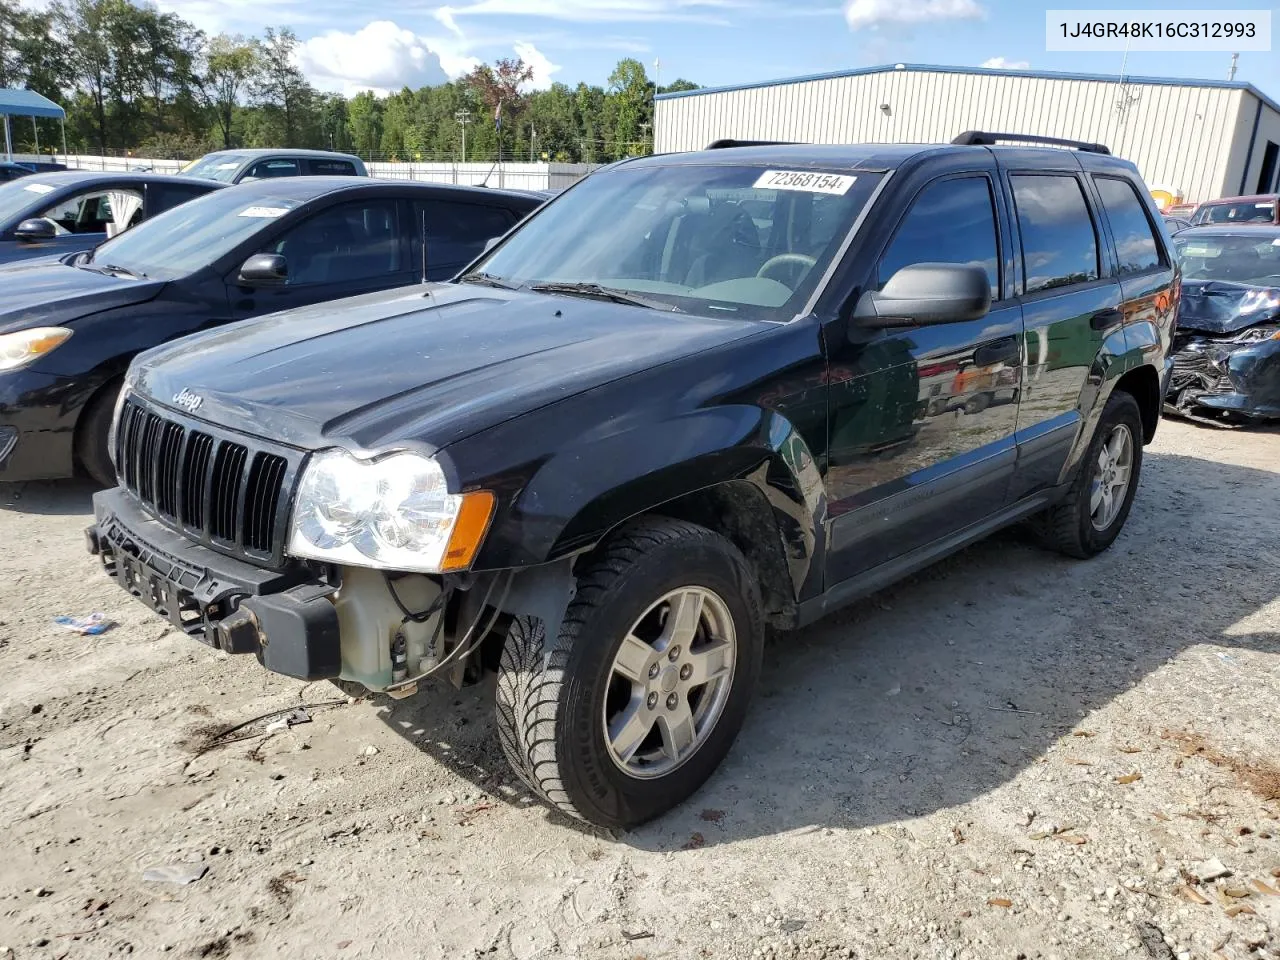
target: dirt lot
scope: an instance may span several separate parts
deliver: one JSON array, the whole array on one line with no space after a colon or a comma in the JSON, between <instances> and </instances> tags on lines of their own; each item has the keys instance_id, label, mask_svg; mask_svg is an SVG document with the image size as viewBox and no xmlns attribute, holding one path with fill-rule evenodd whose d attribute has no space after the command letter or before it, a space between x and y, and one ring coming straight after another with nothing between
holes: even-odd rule
<instances>
[{"instance_id":1,"label":"dirt lot","mask_svg":"<svg viewBox=\"0 0 1280 960\"><path fill-rule=\"evenodd\" d=\"M0 958L121 956L357 958L928 958L1246 958L1280 954L1280 432L1217 431L1166 421L1148 458L1129 528L1108 555L1084 564L1041 553L1012 532L771 647L754 711L725 766L693 801L656 824L620 837L582 830L533 803L512 785L493 737L488 691L439 689L402 703L378 699L309 708L310 722L265 734L265 722L211 742L210 735L269 711L334 700L334 687L271 677L250 658L228 658L172 632L107 581L81 546L90 491L75 484L0 489ZM103 636L84 638L54 627L52 617L97 610L121 623ZM147 867L200 860L208 872L190 886L144 880Z\"/></svg>"}]
</instances>

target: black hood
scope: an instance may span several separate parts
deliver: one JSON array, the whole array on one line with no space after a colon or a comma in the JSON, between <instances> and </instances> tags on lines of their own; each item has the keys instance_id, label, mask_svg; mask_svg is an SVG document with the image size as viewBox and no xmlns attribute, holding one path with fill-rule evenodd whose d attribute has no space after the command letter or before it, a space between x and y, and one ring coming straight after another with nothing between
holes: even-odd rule
<instances>
[{"instance_id":1,"label":"black hood","mask_svg":"<svg viewBox=\"0 0 1280 960\"><path fill-rule=\"evenodd\" d=\"M1262 322L1280 318L1280 287L1254 285L1223 281L1183 280L1178 316L1179 329L1221 334L1235 333Z\"/></svg>"},{"instance_id":2,"label":"black hood","mask_svg":"<svg viewBox=\"0 0 1280 960\"><path fill-rule=\"evenodd\" d=\"M137 391L170 406L180 393L201 419L305 448L344 445L358 451L373 451L408 442L437 448L532 410L661 363L684 357L761 331L762 323L713 319L606 302L466 285L433 284L397 289L265 316L178 340L140 355L134 366Z\"/></svg>"},{"instance_id":3,"label":"black hood","mask_svg":"<svg viewBox=\"0 0 1280 960\"><path fill-rule=\"evenodd\" d=\"M114 308L145 302L154 298L164 286L164 282L126 279L68 265L55 258L42 258L0 266L0 334L37 326L62 325L81 317Z\"/></svg>"}]
</instances>

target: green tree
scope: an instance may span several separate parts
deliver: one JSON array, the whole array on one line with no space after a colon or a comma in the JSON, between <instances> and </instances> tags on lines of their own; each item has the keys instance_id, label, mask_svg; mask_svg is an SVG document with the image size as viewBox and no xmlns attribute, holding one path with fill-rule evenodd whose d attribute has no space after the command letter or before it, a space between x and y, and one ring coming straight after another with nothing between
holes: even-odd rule
<instances>
[{"instance_id":1,"label":"green tree","mask_svg":"<svg viewBox=\"0 0 1280 960\"><path fill-rule=\"evenodd\" d=\"M614 113L610 139L614 157L623 157L632 153L648 153L648 131L651 127L653 116L653 85L647 76L644 65L632 57L620 60L609 78L608 93Z\"/></svg>"},{"instance_id":2,"label":"green tree","mask_svg":"<svg viewBox=\"0 0 1280 960\"><path fill-rule=\"evenodd\" d=\"M213 115L224 149L233 146L232 128L235 111L255 79L261 72L260 48L255 42L238 35L230 36L224 33L216 36L209 41L205 54L203 71L198 81L199 96L208 111Z\"/></svg>"},{"instance_id":3,"label":"green tree","mask_svg":"<svg viewBox=\"0 0 1280 960\"><path fill-rule=\"evenodd\" d=\"M347 112L350 137L355 151L363 157L371 157L381 145L383 132L382 114L384 109L381 102L371 91L365 91L358 94L349 101Z\"/></svg>"},{"instance_id":4,"label":"green tree","mask_svg":"<svg viewBox=\"0 0 1280 960\"><path fill-rule=\"evenodd\" d=\"M251 84L251 89L259 104L277 119L279 129L268 136L280 142L268 145L304 147L304 131L314 126L314 116L310 116L318 96L293 61L298 42L296 35L288 27L278 30L268 27L260 47L260 69Z\"/></svg>"},{"instance_id":5,"label":"green tree","mask_svg":"<svg viewBox=\"0 0 1280 960\"><path fill-rule=\"evenodd\" d=\"M682 78L678 78L670 84L659 87L657 92L661 94L691 91L701 89L700 85Z\"/></svg>"},{"instance_id":6,"label":"green tree","mask_svg":"<svg viewBox=\"0 0 1280 960\"><path fill-rule=\"evenodd\" d=\"M69 77L80 93L91 103L93 131L99 152L106 153L109 144L107 110L108 97L115 83L109 38L115 33L111 30L113 7L119 0L74 0L73 5L53 8L69 52Z\"/></svg>"}]
</instances>

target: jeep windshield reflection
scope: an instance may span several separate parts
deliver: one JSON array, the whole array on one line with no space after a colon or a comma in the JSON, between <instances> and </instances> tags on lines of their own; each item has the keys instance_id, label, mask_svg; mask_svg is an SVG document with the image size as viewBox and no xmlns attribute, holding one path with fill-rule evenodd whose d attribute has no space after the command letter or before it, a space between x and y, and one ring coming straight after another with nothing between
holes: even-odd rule
<instances>
[{"instance_id":1,"label":"jeep windshield reflection","mask_svg":"<svg viewBox=\"0 0 1280 960\"><path fill-rule=\"evenodd\" d=\"M881 175L823 170L778 170L755 166L640 163L594 174L547 206L459 280L570 295L589 296L658 309L776 321L791 320L801 312L828 269Z\"/></svg>"}]
</instances>

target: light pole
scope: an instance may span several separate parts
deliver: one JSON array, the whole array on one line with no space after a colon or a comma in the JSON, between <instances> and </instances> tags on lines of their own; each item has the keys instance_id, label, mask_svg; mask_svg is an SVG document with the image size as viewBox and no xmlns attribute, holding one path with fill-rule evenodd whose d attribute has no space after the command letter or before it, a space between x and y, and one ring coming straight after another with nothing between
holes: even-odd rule
<instances>
[{"instance_id":1,"label":"light pole","mask_svg":"<svg viewBox=\"0 0 1280 960\"><path fill-rule=\"evenodd\" d=\"M461 128L461 143L462 163L466 163L466 125L472 122L472 115L470 110L460 110L455 113L455 119L459 124Z\"/></svg>"}]
</instances>

